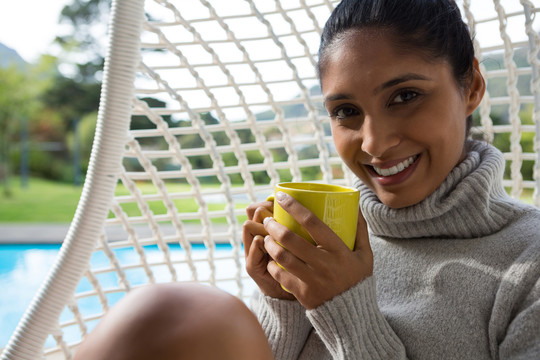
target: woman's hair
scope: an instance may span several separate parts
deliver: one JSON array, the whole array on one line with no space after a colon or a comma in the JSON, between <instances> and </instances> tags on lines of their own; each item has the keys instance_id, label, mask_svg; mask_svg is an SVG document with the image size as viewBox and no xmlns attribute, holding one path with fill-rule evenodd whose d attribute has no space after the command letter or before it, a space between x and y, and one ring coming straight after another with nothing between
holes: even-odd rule
<instances>
[{"instance_id":1,"label":"woman's hair","mask_svg":"<svg viewBox=\"0 0 540 360\"><path fill-rule=\"evenodd\" d=\"M343 0L337 6L326 23L321 38L317 70L320 79L323 76L332 47L339 44L341 38L347 31L368 28L380 29L389 35L395 46L404 49L411 49L420 53L429 61L445 60L451 66L455 80L461 89L465 89L471 84L474 67L474 50L472 40L467 26L463 21L458 7L454 0ZM472 117L468 117L467 122L467 133L472 123Z\"/></svg>"}]
</instances>

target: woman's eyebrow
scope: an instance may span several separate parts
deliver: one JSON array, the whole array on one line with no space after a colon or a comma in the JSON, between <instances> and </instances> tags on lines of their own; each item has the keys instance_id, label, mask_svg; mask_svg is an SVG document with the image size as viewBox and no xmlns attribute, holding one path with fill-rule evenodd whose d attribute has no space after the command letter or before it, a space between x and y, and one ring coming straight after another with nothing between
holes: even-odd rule
<instances>
[{"instance_id":1,"label":"woman's eyebrow","mask_svg":"<svg viewBox=\"0 0 540 360\"><path fill-rule=\"evenodd\" d=\"M409 73L402 75L392 79L382 84L374 89L373 93L376 94L380 92L385 89L395 86L401 83L413 80L417 80L432 81L432 79L426 76L420 74L414 73Z\"/></svg>"},{"instance_id":2,"label":"woman's eyebrow","mask_svg":"<svg viewBox=\"0 0 540 360\"><path fill-rule=\"evenodd\" d=\"M389 80L378 86L374 89L373 93L376 94L380 92L385 89L395 86L401 83L413 80L432 81L434 80L429 77L420 74L414 73L408 73ZM353 94L341 93L332 94L324 98L323 103L332 102L330 101L346 100L354 98Z\"/></svg>"},{"instance_id":3,"label":"woman's eyebrow","mask_svg":"<svg viewBox=\"0 0 540 360\"><path fill-rule=\"evenodd\" d=\"M328 96L323 99L323 104L325 104L328 102L336 101L341 100L345 100L352 99L353 97L353 95L344 93L339 93L335 94L332 94Z\"/></svg>"}]
</instances>

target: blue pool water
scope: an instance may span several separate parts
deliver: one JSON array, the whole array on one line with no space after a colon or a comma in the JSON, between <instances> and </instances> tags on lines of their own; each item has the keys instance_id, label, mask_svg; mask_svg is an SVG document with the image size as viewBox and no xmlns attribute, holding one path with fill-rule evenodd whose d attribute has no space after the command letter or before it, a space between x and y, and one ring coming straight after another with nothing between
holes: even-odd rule
<instances>
[{"instance_id":1,"label":"blue pool water","mask_svg":"<svg viewBox=\"0 0 540 360\"><path fill-rule=\"evenodd\" d=\"M0 245L0 287L2 294L0 298L0 348L5 346L26 308L48 272L61 246L56 244L36 245L12 245Z\"/></svg>"},{"instance_id":2,"label":"blue pool water","mask_svg":"<svg viewBox=\"0 0 540 360\"><path fill-rule=\"evenodd\" d=\"M49 271L60 249L60 244L32 245L10 245L0 245L0 289L2 296L0 296L0 349L5 346L27 307ZM116 255L123 262L138 261L138 255L132 250L115 250ZM162 255L161 251L155 246L147 246L145 250L146 255L150 262L154 259L159 259ZM108 265L108 260L103 254L95 253L91 259L92 266ZM128 279L133 286L139 282L144 284L146 280L144 274L133 273ZM184 253L178 245L170 245L172 259L182 257ZM205 248L201 245L194 245L193 250L195 257L205 257ZM83 304L86 310L100 309L100 302ZM155 270L156 281L160 282L160 273L168 275L168 270L159 268ZM217 251L231 251L231 245L217 245ZM88 290L91 286L83 281L79 286L79 290ZM99 280L105 283L109 281L118 281L111 276ZM224 263L225 269L217 269L222 273L227 271L226 267L233 268ZM110 298L110 306L119 299ZM53 340L48 340L46 346L54 345ZM203 276L205 269L199 270ZM88 287L88 289L81 289L81 287ZM165 277L163 281L169 281Z\"/></svg>"}]
</instances>

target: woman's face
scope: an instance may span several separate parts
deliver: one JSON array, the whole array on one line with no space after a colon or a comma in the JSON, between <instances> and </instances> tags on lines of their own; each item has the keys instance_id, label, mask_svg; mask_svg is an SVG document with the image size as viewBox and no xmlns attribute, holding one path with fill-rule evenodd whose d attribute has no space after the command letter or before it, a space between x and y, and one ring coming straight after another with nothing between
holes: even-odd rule
<instances>
[{"instance_id":1,"label":"woman's face","mask_svg":"<svg viewBox=\"0 0 540 360\"><path fill-rule=\"evenodd\" d=\"M323 70L321 81L326 109L330 113L334 141L338 152L349 168L368 186L374 191L382 202L392 208L401 208L421 202L440 185L449 173L465 156L466 117L472 113L480 101L484 91L478 96L472 93L474 86L467 90L459 89L450 66L443 60L426 61L422 54L395 48L386 33L372 29L350 31L328 49L328 59Z\"/></svg>"}]
</instances>

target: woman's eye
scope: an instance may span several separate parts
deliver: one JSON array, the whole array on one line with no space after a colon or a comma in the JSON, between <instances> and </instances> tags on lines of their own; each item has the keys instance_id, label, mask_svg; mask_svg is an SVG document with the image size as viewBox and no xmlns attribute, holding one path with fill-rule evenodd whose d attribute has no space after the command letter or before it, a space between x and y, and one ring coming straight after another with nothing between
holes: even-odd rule
<instances>
[{"instance_id":1,"label":"woman's eye","mask_svg":"<svg viewBox=\"0 0 540 360\"><path fill-rule=\"evenodd\" d=\"M335 116L339 119L344 119L349 117L354 116L358 114L358 112L356 109L349 107L344 107L339 109L335 112Z\"/></svg>"},{"instance_id":2,"label":"woman's eye","mask_svg":"<svg viewBox=\"0 0 540 360\"><path fill-rule=\"evenodd\" d=\"M418 96L418 93L417 93L413 91L403 91L396 96L392 99L391 104L399 104L408 102L412 100Z\"/></svg>"}]
</instances>

